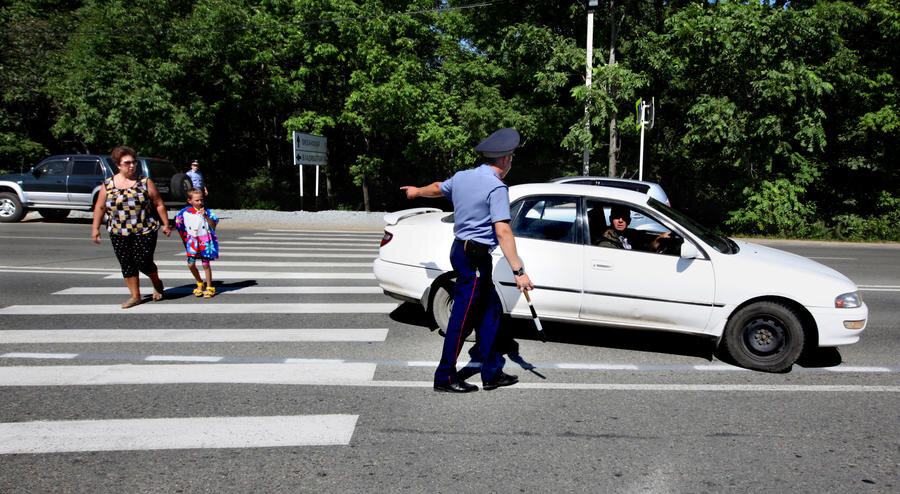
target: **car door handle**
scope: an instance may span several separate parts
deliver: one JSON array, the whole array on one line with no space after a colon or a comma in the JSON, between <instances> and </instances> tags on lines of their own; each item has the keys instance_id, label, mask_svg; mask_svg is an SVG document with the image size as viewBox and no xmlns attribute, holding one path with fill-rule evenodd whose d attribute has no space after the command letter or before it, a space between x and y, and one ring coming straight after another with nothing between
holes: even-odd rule
<instances>
[{"instance_id":1,"label":"car door handle","mask_svg":"<svg viewBox=\"0 0 900 494\"><path fill-rule=\"evenodd\" d=\"M601 270L612 270L613 268L612 264L602 261L596 260L592 260L591 265L592 269Z\"/></svg>"}]
</instances>

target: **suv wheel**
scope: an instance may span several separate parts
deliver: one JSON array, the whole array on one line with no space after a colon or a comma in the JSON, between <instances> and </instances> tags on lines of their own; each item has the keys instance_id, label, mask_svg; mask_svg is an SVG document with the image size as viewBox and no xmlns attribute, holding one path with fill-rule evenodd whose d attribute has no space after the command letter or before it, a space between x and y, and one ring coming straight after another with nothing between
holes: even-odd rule
<instances>
[{"instance_id":1,"label":"suv wheel","mask_svg":"<svg viewBox=\"0 0 900 494\"><path fill-rule=\"evenodd\" d=\"M178 201L187 201L187 191L194 187L190 178L184 173L179 173L174 175L171 180L170 193L173 198Z\"/></svg>"},{"instance_id":2,"label":"suv wheel","mask_svg":"<svg viewBox=\"0 0 900 494\"><path fill-rule=\"evenodd\" d=\"M71 210L65 209L41 209L37 211L42 217L48 220L60 220L64 219L69 216Z\"/></svg>"},{"instance_id":3,"label":"suv wheel","mask_svg":"<svg viewBox=\"0 0 900 494\"><path fill-rule=\"evenodd\" d=\"M0 222L16 222L21 220L26 214L26 209L20 201L15 193L8 192L0 193Z\"/></svg>"}]
</instances>

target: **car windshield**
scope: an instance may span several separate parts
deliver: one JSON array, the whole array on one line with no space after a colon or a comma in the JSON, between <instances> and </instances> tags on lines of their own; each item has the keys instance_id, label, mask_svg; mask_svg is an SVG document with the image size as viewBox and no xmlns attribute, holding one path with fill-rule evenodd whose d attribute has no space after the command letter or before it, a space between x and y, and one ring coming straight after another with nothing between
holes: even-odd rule
<instances>
[{"instance_id":1,"label":"car windshield","mask_svg":"<svg viewBox=\"0 0 900 494\"><path fill-rule=\"evenodd\" d=\"M737 253L739 249L736 243L726 237L720 235L701 225L689 217L651 197L648 202L652 207L665 214L676 221L682 226L695 235L699 237L706 243L719 252L727 254Z\"/></svg>"}]
</instances>

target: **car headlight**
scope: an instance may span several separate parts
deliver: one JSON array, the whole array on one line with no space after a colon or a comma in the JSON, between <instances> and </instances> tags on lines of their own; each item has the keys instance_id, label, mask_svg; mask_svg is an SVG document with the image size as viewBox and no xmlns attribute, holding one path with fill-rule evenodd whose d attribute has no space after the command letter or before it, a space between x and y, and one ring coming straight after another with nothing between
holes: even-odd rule
<instances>
[{"instance_id":1,"label":"car headlight","mask_svg":"<svg viewBox=\"0 0 900 494\"><path fill-rule=\"evenodd\" d=\"M862 302L860 296L858 292L853 292L840 295L835 299L835 308L855 308L860 307Z\"/></svg>"}]
</instances>

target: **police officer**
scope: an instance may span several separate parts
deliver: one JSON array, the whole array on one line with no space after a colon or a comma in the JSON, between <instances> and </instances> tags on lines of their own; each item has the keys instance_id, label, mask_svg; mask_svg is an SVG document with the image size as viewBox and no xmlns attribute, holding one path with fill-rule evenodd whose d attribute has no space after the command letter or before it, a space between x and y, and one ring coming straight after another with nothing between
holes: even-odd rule
<instances>
[{"instance_id":1,"label":"police officer","mask_svg":"<svg viewBox=\"0 0 900 494\"><path fill-rule=\"evenodd\" d=\"M502 371L504 360L494 343L503 309L492 282L492 260L490 253L498 244L514 273L517 287L520 291L534 289L517 253L514 235L509 225L510 217L508 189L502 180L510 170L514 151L519 145L520 135L514 128L504 128L495 132L474 148L483 154L488 161L476 168L458 172L448 180L421 187L401 186L408 198L445 196L454 203L454 239L449 257L454 270L458 273L454 293L454 302L445 337L441 359L434 378L434 391L465 393L478 390L477 386L466 382L457 374L456 363L462 344L474 325L478 333L482 381L485 391L515 384L519 379Z\"/></svg>"}]
</instances>

